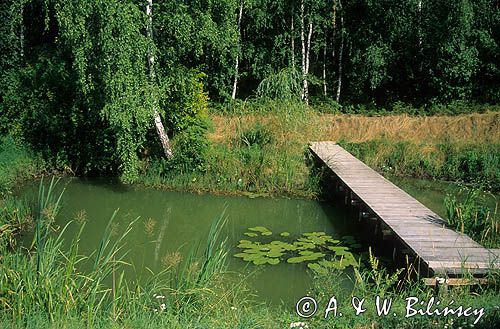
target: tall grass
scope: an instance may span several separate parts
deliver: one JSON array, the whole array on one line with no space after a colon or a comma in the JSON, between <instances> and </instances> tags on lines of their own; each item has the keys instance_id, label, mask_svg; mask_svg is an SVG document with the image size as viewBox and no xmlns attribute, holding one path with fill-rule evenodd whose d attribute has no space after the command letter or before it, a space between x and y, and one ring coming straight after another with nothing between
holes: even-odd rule
<instances>
[{"instance_id":1,"label":"tall grass","mask_svg":"<svg viewBox=\"0 0 500 329\"><path fill-rule=\"evenodd\" d=\"M448 224L459 232L464 233L485 246L491 248L500 248L500 219L498 215L498 202L495 203L494 210L487 206L482 191L477 188L468 188L458 195L450 194L446 196L444 201L447 214Z\"/></svg>"},{"instance_id":2,"label":"tall grass","mask_svg":"<svg viewBox=\"0 0 500 329\"><path fill-rule=\"evenodd\" d=\"M43 165L42 161L33 155L27 148L14 141L12 137L5 136L0 136L0 196L7 194L19 182L43 170Z\"/></svg>"},{"instance_id":3,"label":"tall grass","mask_svg":"<svg viewBox=\"0 0 500 329\"><path fill-rule=\"evenodd\" d=\"M371 117L319 115L308 108L287 107L287 102L266 102L262 104L278 107L271 113L258 113L218 116L213 116L214 130L208 135L211 142L204 168L181 173L171 173L162 166L160 161L150 161L140 181L147 185L193 191L204 191L218 193L287 195L305 197L317 196L319 187L306 162L308 141L330 140L339 142L349 151L375 169L397 175L486 184L492 190L500 190L500 144L499 113L491 113L452 117L425 118L404 116Z\"/></svg>"},{"instance_id":4,"label":"tall grass","mask_svg":"<svg viewBox=\"0 0 500 329\"><path fill-rule=\"evenodd\" d=\"M111 229L118 216L118 211L113 212L99 244L91 255L84 256L79 253L79 242L84 233L84 222L69 244L64 239L68 227L75 224L70 222L59 228L55 224L64 191L58 185L58 180L52 179L47 185L41 182L37 201L32 209L35 223L33 243L28 250L8 250L2 245L0 261L0 324L27 327L33 319L47 326L61 321L66 318L86 327L109 327L110 323L116 326L130 321L135 322L175 323L179 328L202 319L194 318L202 308L212 308L218 312L232 312L231 308L225 309L228 302L238 304L238 295L242 293L238 285L228 286L225 279L227 252L227 240L221 233L226 221L225 211L214 220L201 256L198 252L199 248L194 248L185 262L176 264L158 273L152 273L147 280L138 282L133 278L125 278L123 266L130 266L126 262L126 239L138 219L131 221L120 236L112 238Z\"/></svg>"}]
</instances>

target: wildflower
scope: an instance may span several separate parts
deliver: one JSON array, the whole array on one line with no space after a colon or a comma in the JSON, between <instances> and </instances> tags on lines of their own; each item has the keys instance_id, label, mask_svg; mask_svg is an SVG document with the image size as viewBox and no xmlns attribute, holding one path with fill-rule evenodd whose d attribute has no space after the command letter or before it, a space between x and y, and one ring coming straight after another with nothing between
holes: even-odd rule
<instances>
[{"instance_id":1,"label":"wildflower","mask_svg":"<svg viewBox=\"0 0 500 329\"><path fill-rule=\"evenodd\" d=\"M302 322L294 322L290 324L290 328L307 329L309 328L307 324L308 323Z\"/></svg>"},{"instance_id":2,"label":"wildflower","mask_svg":"<svg viewBox=\"0 0 500 329\"><path fill-rule=\"evenodd\" d=\"M166 308L166 305L165 304L161 304L160 307L160 308L163 312Z\"/></svg>"},{"instance_id":3,"label":"wildflower","mask_svg":"<svg viewBox=\"0 0 500 329\"><path fill-rule=\"evenodd\" d=\"M237 310L237 308L233 306L231 306L231 310Z\"/></svg>"},{"instance_id":4,"label":"wildflower","mask_svg":"<svg viewBox=\"0 0 500 329\"><path fill-rule=\"evenodd\" d=\"M156 295L155 298L158 299L163 299L166 297L162 295Z\"/></svg>"}]
</instances>

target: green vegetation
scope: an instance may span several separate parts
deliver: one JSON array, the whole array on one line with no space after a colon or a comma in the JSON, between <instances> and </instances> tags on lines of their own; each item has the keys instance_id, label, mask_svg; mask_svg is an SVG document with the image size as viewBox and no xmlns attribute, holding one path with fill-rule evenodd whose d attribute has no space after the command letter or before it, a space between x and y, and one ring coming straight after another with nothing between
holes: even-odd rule
<instances>
[{"instance_id":1,"label":"green vegetation","mask_svg":"<svg viewBox=\"0 0 500 329\"><path fill-rule=\"evenodd\" d=\"M240 258L244 261L251 262L255 265L263 265L265 264L276 265L283 261L291 264L300 263L308 261L307 266L316 272L326 272L328 268L344 269L350 266L357 266L358 262L349 247L343 246L340 240L336 240L323 232L312 232L306 233L294 240L284 239L287 235L282 236L282 240L262 241L262 237L271 237L273 233L266 228L258 226L259 227L249 228L250 231L256 232L260 232L261 237L258 241L240 240L238 246L243 251L233 256ZM351 237L346 237L342 239L343 245L347 244L354 249L361 246ZM258 238L257 234L251 232L243 233L251 238Z\"/></svg>"},{"instance_id":2,"label":"green vegetation","mask_svg":"<svg viewBox=\"0 0 500 329\"><path fill-rule=\"evenodd\" d=\"M317 298L320 309L317 315L306 321L291 311L279 308L272 309L258 303L249 296L245 286L245 280L228 273L225 265L229 247L220 233L225 221L224 213L214 220L201 253L194 249L185 261L174 253L169 258L163 271L138 280L124 276L127 248L124 240L138 220L132 220L117 237L111 234L112 222L118 220L119 212L114 213L94 253L85 257L79 253L79 241L85 230L83 223L71 222L60 228L53 225L61 204L62 192L54 179L46 186L40 185L38 201L25 214L25 220L34 222L35 228L33 243L25 250L11 250L1 243L0 274L0 326L5 327L34 328L124 328L154 328L160 326L172 328L200 327L209 328L264 328L289 327L292 322L307 322L310 328L328 328L334 324L342 328L363 328L367 326L410 328L427 328L431 320L433 325L455 327L471 325L477 317L435 317L419 316L404 318L407 297L416 297L426 301L435 296L433 290L411 280L412 266L403 278L401 270L391 273L380 267L378 260L369 252L366 266L354 270L352 289L340 285L347 278L345 273L328 266L316 273L312 295ZM498 285L475 288L458 288L439 294L439 301L446 304L453 300L456 305L484 308L484 315L474 327L491 329L500 323ZM391 311L398 313L399 317L376 315L375 296L393 299ZM322 308L327 306L332 294L337 298L343 317L324 317ZM350 302L353 296L366 298L366 313L356 316ZM304 239L319 244L330 239L320 232L304 235ZM65 242L62 238L69 225L81 225L75 237ZM498 274L493 272L488 276L492 283L498 282ZM265 227L254 227L252 232L269 232ZM352 241L352 237L346 237L344 241ZM18 209L12 208L12 212L20 213Z\"/></svg>"},{"instance_id":3,"label":"green vegetation","mask_svg":"<svg viewBox=\"0 0 500 329\"><path fill-rule=\"evenodd\" d=\"M18 183L40 173L43 169L43 162L32 154L34 153L10 137L0 137L0 196L4 195L9 192Z\"/></svg>"},{"instance_id":4,"label":"green vegetation","mask_svg":"<svg viewBox=\"0 0 500 329\"><path fill-rule=\"evenodd\" d=\"M489 248L500 248L500 221L498 213L498 201L496 200L494 209L488 207L485 200L488 196L482 195L481 190L477 188L470 188L461 191L458 195L452 195L448 194L444 200L447 213L448 224L459 232L464 233L468 235L483 245ZM489 197L494 198L491 195Z\"/></svg>"},{"instance_id":5,"label":"green vegetation","mask_svg":"<svg viewBox=\"0 0 500 329\"><path fill-rule=\"evenodd\" d=\"M204 170L228 159L229 172L234 172L242 164L248 166L269 162L282 162L271 169L287 173L273 182L254 182L253 173L239 175L247 189L289 193L296 187L286 185L295 164L282 159L269 159L266 151L251 149L228 155L233 150L209 149L206 139L208 106L236 111L243 107L261 108L278 115L273 106L296 108L302 103L309 104L325 113L469 113L497 109L500 95L497 88L500 69L500 15L496 1L428 1L424 4L408 1L400 2L330 1L308 0L284 1L264 0L170 1L152 2L152 6L133 0L118 1L8 0L0 5L0 18L5 22L0 29L0 134L8 135L30 147L47 162L50 168L69 170L79 175L113 175L128 183L138 182L150 163L166 176L175 174L162 172ZM172 140L175 159L162 159L167 142L161 125ZM236 175L223 174L210 183L232 181ZM303 179L299 184L302 190L309 190Z\"/></svg>"},{"instance_id":6,"label":"green vegetation","mask_svg":"<svg viewBox=\"0 0 500 329\"><path fill-rule=\"evenodd\" d=\"M134 0L10 0L0 3L0 151L0 327L208 327L287 327L295 316L283 311L272 312L247 299L243 282L228 284L229 276L225 272L226 248L217 235L224 220L215 221L202 257L195 252L184 263L172 254L171 265L144 283L124 279L124 239L134 223L115 241L107 229L94 255L80 256L78 234L71 243L61 240L66 229L53 226L60 199L53 180L46 191L42 184L36 209L8 195L17 184L46 170L83 175L117 176L122 182L182 190L259 195L288 195L312 198L319 194L319 178L311 172L306 143L315 140L336 140L371 167L390 174L456 181L482 186L491 191L500 191L500 88L500 13L498 1L486 0L373 1L251 0L140 1ZM449 224L489 246L498 247L498 215L478 203L476 191L463 198L447 197ZM417 284L395 285L400 278L381 269L371 255L370 269L357 270L352 294L414 294L427 299L431 293ZM464 326L444 319L415 319L360 317L347 313L338 323L344 327L426 327L432 320L434 325ZM443 299L484 306L490 314L481 325L494 327L498 318L498 285L471 294L466 288L453 291ZM309 264L317 273L318 295L330 292L341 279L328 259ZM256 263L276 263L276 255L288 246L283 242L255 259L246 258ZM302 251L287 260L292 263L323 258L322 248ZM31 227L34 231L33 244L23 249L16 247L16 235ZM271 236L273 232L255 228L245 235L251 238ZM332 325L318 316L310 324L321 327ZM324 235L300 237L307 240L324 239ZM346 251L330 245L338 256ZM426 115L456 114L453 118ZM248 250L255 250L255 244L246 244ZM173 156L167 150L171 141ZM490 278L497 283L497 272Z\"/></svg>"},{"instance_id":7,"label":"green vegetation","mask_svg":"<svg viewBox=\"0 0 500 329\"><path fill-rule=\"evenodd\" d=\"M370 166L384 172L397 175L424 178L428 178L479 184L491 190L498 191L500 187L500 143L492 143L472 144L468 143L460 144L447 141L438 141L433 145L407 141L397 141L382 139L358 143L341 141L339 144L358 158Z\"/></svg>"}]
</instances>

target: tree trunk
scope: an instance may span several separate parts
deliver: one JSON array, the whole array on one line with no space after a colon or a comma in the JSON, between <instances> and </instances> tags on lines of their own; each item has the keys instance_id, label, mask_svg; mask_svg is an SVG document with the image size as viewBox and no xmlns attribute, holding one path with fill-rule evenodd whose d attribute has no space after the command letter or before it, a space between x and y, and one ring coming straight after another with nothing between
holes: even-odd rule
<instances>
[{"instance_id":1,"label":"tree trunk","mask_svg":"<svg viewBox=\"0 0 500 329\"><path fill-rule=\"evenodd\" d=\"M158 102L155 95L153 98L153 114L155 127L161 143L164 153L167 158L171 158L173 154L168 136L165 131L160 115L158 111ZM146 13L148 17L147 36L153 43L153 20L152 16L153 2L152 0L147 0L146 9ZM154 62L155 61L154 56L153 49L149 49L148 54L148 59L150 78L152 83L155 83L156 77Z\"/></svg>"},{"instance_id":2,"label":"tree trunk","mask_svg":"<svg viewBox=\"0 0 500 329\"><path fill-rule=\"evenodd\" d=\"M308 89L308 82L307 77L309 69L310 55L311 37L312 39L313 22L309 22L309 30L307 39L307 43L306 45L305 32L305 28L304 5L304 0L301 0L301 33L302 55L302 85L303 85L301 94L301 98L308 106L308 100L309 96Z\"/></svg>"},{"instance_id":3,"label":"tree trunk","mask_svg":"<svg viewBox=\"0 0 500 329\"><path fill-rule=\"evenodd\" d=\"M340 99L341 92L342 76L342 61L343 57L344 39L344 18L341 1L339 0L340 15L341 29L341 42L339 52L338 73L338 82L337 87L336 102L339 103Z\"/></svg>"},{"instance_id":4,"label":"tree trunk","mask_svg":"<svg viewBox=\"0 0 500 329\"><path fill-rule=\"evenodd\" d=\"M311 41L313 29L313 24L311 21L309 24L309 29L307 43L306 62L305 81L306 81L304 95L305 93L305 102L307 106L308 104L309 98L308 83L307 76L309 71L310 63L310 57Z\"/></svg>"},{"instance_id":5,"label":"tree trunk","mask_svg":"<svg viewBox=\"0 0 500 329\"><path fill-rule=\"evenodd\" d=\"M333 2L333 6L332 11L333 11L332 30L332 61L333 65L335 65L336 55L335 50L336 40L337 24L336 20L337 6L337 0L334 0Z\"/></svg>"},{"instance_id":6,"label":"tree trunk","mask_svg":"<svg viewBox=\"0 0 500 329\"><path fill-rule=\"evenodd\" d=\"M305 70L306 68L305 61L306 55L305 42L304 11L304 0L302 0L301 3L301 17L300 15L301 21L301 45L302 51L301 55L302 55L301 59L302 79L302 83L303 85L301 93L301 100L306 101L305 96L305 91L307 87L307 83Z\"/></svg>"},{"instance_id":7,"label":"tree trunk","mask_svg":"<svg viewBox=\"0 0 500 329\"><path fill-rule=\"evenodd\" d=\"M239 62L239 55L241 51L241 21L242 17L244 0L241 0L240 3L238 18L238 48L236 57L235 62L235 73L233 86L232 95L232 96L233 101L236 97L238 80Z\"/></svg>"},{"instance_id":8,"label":"tree trunk","mask_svg":"<svg viewBox=\"0 0 500 329\"><path fill-rule=\"evenodd\" d=\"M295 45L294 38L295 34L294 29L294 11L292 6L291 26L291 67L294 68L295 68Z\"/></svg>"},{"instance_id":9,"label":"tree trunk","mask_svg":"<svg viewBox=\"0 0 500 329\"><path fill-rule=\"evenodd\" d=\"M323 94L326 98L327 94L327 90L326 75L326 62L327 44L327 39L325 36L325 41L323 51L323 70L322 74L323 80Z\"/></svg>"},{"instance_id":10,"label":"tree trunk","mask_svg":"<svg viewBox=\"0 0 500 329\"><path fill-rule=\"evenodd\" d=\"M20 56L22 62L24 59L24 18L23 20L24 14L24 2L21 2L20 15L20 35L19 39L20 43Z\"/></svg>"}]
</instances>

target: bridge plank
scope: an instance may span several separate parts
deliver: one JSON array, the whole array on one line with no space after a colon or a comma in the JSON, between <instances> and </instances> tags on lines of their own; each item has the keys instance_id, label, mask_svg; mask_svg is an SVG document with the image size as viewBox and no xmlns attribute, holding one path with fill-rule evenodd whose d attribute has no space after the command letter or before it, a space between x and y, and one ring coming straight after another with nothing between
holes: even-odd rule
<instances>
[{"instance_id":1,"label":"bridge plank","mask_svg":"<svg viewBox=\"0 0 500 329\"><path fill-rule=\"evenodd\" d=\"M362 162L338 145L332 142L314 142L310 144L310 151L330 169L333 173L352 194L355 199L359 200L371 214L381 220L384 225L412 252L414 256L420 258L435 273L442 273L451 275L460 274L463 268L469 269L472 273L479 274L486 273L491 267L500 269L500 250L488 250L467 236L446 227L446 222L440 217L411 196Z\"/></svg>"}]
</instances>

